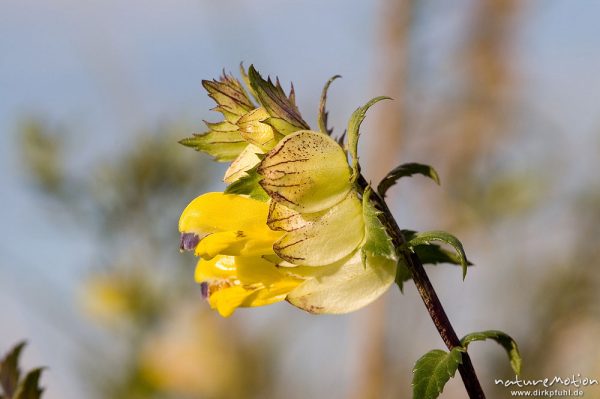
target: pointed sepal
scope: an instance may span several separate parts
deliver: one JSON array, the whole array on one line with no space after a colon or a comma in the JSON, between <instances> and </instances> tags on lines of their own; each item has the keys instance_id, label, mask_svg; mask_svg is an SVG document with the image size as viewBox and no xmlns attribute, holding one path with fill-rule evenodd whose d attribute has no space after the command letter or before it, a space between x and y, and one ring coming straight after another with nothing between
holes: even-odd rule
<instances>
[{"instance_id":1,"label":"pointed sepal","mask_svg":"<svg viewBox=\"0 0 600 399\"><path fill-rule=\"evenodd\" d=\"M347 132L348 142L348 147L352 160L352 168L353 172L352 177L352 181L355 181L358 177L360 173L358 161L358 143L360 126L365 118L367 110L376 103L383 100L392 99L389 97L381 96L373 99L368 102L363 106L356 109L349 120Z\"/></svg>"},{"instance_id":2,"label":"pointed sepal","mask_svg":"<svg viewBox=\"0 0 600 399\"><path fill-rule=\"evenodd\" d=\"M327 124L328 118L328 113L326 109L327 94L329 87L333 81L341 77L341 75L335 75L328 80L325 85L322 91L319 108L318 125L321 132L325 134L332 135L333 129L328 128Z\"/></svg>"},{"instance_id":3,"label":"pointed sepal","mask_svg":"<svg viewBox=\"0 0 600 399\"><path fill-rule=\"evenodd\" d=\"M218 80L203 80L202 83L208 94L217 104L215 110L222 113L227 121L234 123L244 114L255 108L253 104L241 83L237 79L230 75L224 73Z\"/></svg>"},{"instance_id":4,"label":"pointed sepal","mask_svg":"<svg viewBox=\"0 0 600 399\"><path fill-rule=\"evenodd\" d=\"M216 161L223 162L227 162L235 160L248 144L242 137L236 126L226 121L221 123L206 123L212 129L205 133L199 134L195 134L191 137L185 138L178 142L187 147L193 148L197 151L204 152L212 156Z\"/></svg>"},{"instance_id":5,"label":"pointed sepal","mask_svg":"<svg viewBox=\"0 0 600 399\"><path fill-rule=\"evenodd\" d=\"M287 132L286 134L300 130L305 130L309 129L308 124L303 120L299 111L295 103L295 95L293 91L293 85L289 96L285 94L278 80L274 84L269 77L266 81L251 64L248 71L248 79L253 90L260 103L266 110L272 118L276 118L280 133Z\"/></svg>"}]
</instances>

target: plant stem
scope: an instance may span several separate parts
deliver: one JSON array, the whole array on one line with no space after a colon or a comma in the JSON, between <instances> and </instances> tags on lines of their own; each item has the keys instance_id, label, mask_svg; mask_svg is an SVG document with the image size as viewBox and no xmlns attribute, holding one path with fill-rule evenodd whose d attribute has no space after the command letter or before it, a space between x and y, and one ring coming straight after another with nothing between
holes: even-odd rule
<instances>
[{"instance_id":1,"label":"plant stem","mask_svg":"<svg viewBox=\"0 0 600 399\"><path fill-rule=\"evenodd\" d=\"M461 345L459 340L433 287L418 256L405 247L406 241L397 223L385 201L377 192L373 192L371 198L377 208L382 212L382 221L391 237L393 244L403 258L412 275L414 282L435 326L444 342L449 350ZM462 363L458 369L470 399L485 399L485 395L482 389L469 356L467 352L462 352ZM364 190L368 185L366 179L360 174L357 184Z\"/></svg>"}]
</instances>

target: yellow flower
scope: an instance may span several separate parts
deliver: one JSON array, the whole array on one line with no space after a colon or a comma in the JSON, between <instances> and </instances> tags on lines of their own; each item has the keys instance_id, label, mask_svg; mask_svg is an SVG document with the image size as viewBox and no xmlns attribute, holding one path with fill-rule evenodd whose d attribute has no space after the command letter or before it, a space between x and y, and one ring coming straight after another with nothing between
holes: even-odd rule
<instances>
[{"instance_id":1,"label":"yellow flower","mask_svg":"<svg viewBox=\"0 0 600 399\"><path fill-rule=\"evenodd\" d=\"M185 139L182 143L213 155L219 161L233 161L224 175L229 193L207 193L193 200L184 211L179 222L182 250L192 250L201 258L196 269L196 279L211 306L226 317L239 307L261 306L284 300L312 313L345 313L362 307L379 297L394 281L397 266L394 250L382 251L382 247L389 249L386 233L368 199L355 185L355 170L350 168L346 151L327 134L311 131L297 109L293 89L286 95L278 81L266 80L251 66L247 75L242 71L250 92L259 104L255 107L240 83L226 74L219 81L203 82L226 120L219 124L210 124L210 133Z\"/></svg>"},{"instance_id":2,"label":"yellow flower","mask_svg":"<svg viewBox=\"0 0 600 399\"><path fill-rule=\"evenodd\" d=\"M261 306L284 300L287 294L301 282L302 278L289 276L278 269L275 263L270 262L262 256L276 258L273 244L284 234L270 229L266 223L269 207L267 203L242 196L219 193L207 193L193 200L184 211L180 219L179 228L182 235L181 249L195 250L196 255L202 257L197 266L195 277L201 285L204 296L208 298L211 307L217 309L221 315L228 316L233 313L234 309L241 306Z\"/></svg>"},{"instance_id":3,"label":"yellow flower","mask_svg":"<svg viewBox=\"0 0 600 399\"><path fill-rule=\"evenodd\" d=\"M292 276L281 270L274 264L260 257L248 257L218 256L210 260L200 260L196 268L195 279L201 286L203 295L207 298L211 307L217 310L224 317L231 315L237 307L251 307L262 306L285 300L288 294L302 282L304 278Z\"/></svg>"},{"instance_id":4,"label":"yellow flower","mask_svg":"<svg viewBox=\"0 0 600 399\"><path fill-rule=\"evenodd\" d=\"M181 216L179 227L182 236L181 249L194 250L202 259L198 262L195 277L210 305L223 316L230 316L236 308L262 306L285 300L312 313L346 313L366 305L381 295L394 281L396 264L393 260L378 256L362 256L361 245L366 241L366 227L362 203L350 182L350 170L343 149L331 138L323 134L309 131L301 131L285 137L260 162L259 171L264 177L260 184L269 192L271 199L265 202L240 195L217 193L204 194L190 203Z\"/></svg>"},{"instance_id":5,"label":"yellow flower","mask_svg":"<svg viewBox=\"0 0 600 399\"><path fill-rule=\"evenodd\" d=\"M181 249L187 250L195 248L195 254L205 259L211 259L218 254L236 256L257 256L273 254L273 243L281 237L282 233L271 230L266 224L269 209L266 203L246 197L215 192L202 195L193 200L184 210L179 221L179 230L182 234Z\"/></svg>"}]
</instances>

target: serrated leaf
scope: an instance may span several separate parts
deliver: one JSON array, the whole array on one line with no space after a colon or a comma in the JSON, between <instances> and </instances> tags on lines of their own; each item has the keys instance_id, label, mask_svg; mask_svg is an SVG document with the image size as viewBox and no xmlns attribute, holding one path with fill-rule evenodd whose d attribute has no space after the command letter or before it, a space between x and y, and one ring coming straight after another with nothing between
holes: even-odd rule
<instances>
[{"instance_id":1,"label":"serrated leaf","mask_svg":"<svg viewBox=\"0 0 600 399\"><path fill-rule=\"evenodd\" d=\"M296 129L293 131L302 130L307 130L311 128L308 125L302 118L299 111L296 106L294 97L293 88L288 98L283 90L278 80L274 85L270 78L264 80L252 64L248 71L248 77L250 84L260 103L272 117L281 119Z\"/></svg>"},{"instance_id":2,"label":"serrated leaf","mask_svg":"<svg viewBox=\"0 0 600 399\"><path fill-rule=\"evenodd\" d=\"M418 245L412 249L417 255L423 264L430 264L434 265L442 263L445 263L462 266L462 261L459 255L455 252L447 250L436 244L430 244L428 245ZM472 266L473 264L467 260L467 266Z\"/></svg>"},{"instance_id":3,"label":"serrated leaf","mask_svg":"<svg viewBox=\"0 0 600 399\"><path fill-rule=\"evenodd\" d=\"M23 341L14 346L5 356L0 363L0 384L5 395L9 398L12 398L17 388L20 377L19 360L20 355L26 343Z\"/></svg>"},{"instance_id":4,"label":"serrated leaf","mask_svg":"<svg viewBox=\"0 0 600 399\"><path fill-rule=\"evenodd\" d=\"M495 341L503 347L508 355L511 366L514 372L518 375L520 375L522 359L516 341L506 333L498 330L486 330L488 331L477 332L468 334L461 339L461 345L466 349L471 342L476 341L480 341L488 339L491 339Z\"/></svg>"},{"instance_id":5,"label":"serrated leaf","mask_svg":"<svg viewBox=\"0 0 600 399\"><path fill-rule=\"evenodd\" d=\"M219 80L203 80L202 83L208 94L218 105L214 110L221 112L228 121L232 123L236 123L237 119L254 108L252 103L241 83L232 76L223 73Z\"/></svg>"},{"instance_id":6,"label":"serrated leaf","mask_svg":"<svg viewBox=\"0 0 600 399\"><path fill-rule=\"evenodd\" d=\"M397 255L391 239L388 234L384 226L378 216L382 213L376 209L369 199L372 192L371 188L367 187L363 194L363 215L365 226L365 241L361 249L363 254L363 262L366 258L368 254L370 256L381 257L396 261Z\"/></svg>"},{"instance_id":7,"label":"serrated leaf","mask_svg":"<svg viewBox=\"0 0 600 399\"><path fill-rule=\"evenodd\" d=\"M418 174L428 177L435 181L439 186L440 182L439 176L434 168L428 165L416 163L406 163L395 168L386 175L379 184L377 190L380 195L384 198L388 189L396 183L398 179Z\"/></svg>"},{"instance_id":8,"label":"serrated leaf","mask_svg":"<svg viewBox=\"0 0 600 399\"><path fill-rule=\"evenodd\" d=\"M435 244L428 245L419 245L413 248L413 251L418 257L424 265L428 264L433 265L444 263L461 266L460 259L455 252L449 251ZM399 257L399 263L398 265L396 282L402 293L403 291L403 283L412 279L412 274L406 266L402 257ZM472 266L472 262L468 262L468 266Z\"/></svg>"},{"instance_id":9,"label":"serrated leaf","mask_svg":"<svg viewBox=\"0 0 600 399\"><path fill-rule=\"evenodd\" d=\"M259 165L257 165L249 170L245 171L246 175L241 177L226 188L224 192L227 194L236 194L247 195L251 198L265 202L269 199L268 195L259 183L263 177L256 172Z\"/></svg>"},{"instance_id":10,"label":"serrated leaf","mask_svg":"<svg viewBox=\"0 0 600 399\"><path fill-rule=\"evenodd\" d=\"M454 376L458 367L462 362L462 353L464 349L460 347L455 347L449 352L442 350L433 350L427 353L417 361L413 370L413 399L433 399L437 398L450 378Z\"/></svg>"},{"instance_id":11,"label":"serrated leaf","mask_svg":"<svg viewBox=\"0 0 600 399\"><path fill-rule=\"evenodd\" d=\"M404 282L412 279L412 274L408 268L403 257L399 256L396 273L395 281L399 288L402 294L403 292Z\"/></svg>"},{"instance_id":12,"label":"serrated leaf","mask_svg":"<svg viewBox=\"0 0 600 399\"><path fill-rule=\"evenodd\" d=\"M372 99L363 106L356 109L351 116L348 125L347 133L349 150L352 157L353 180L354 182L360 173L359 169L358 158L357 152L358 148L359 130L362 123L366 116L367 110L376 103L382 100L391 99L390 97L381 96Z\"/></svg>"},{"instance_id":13,"label":"serrated leaf","mask_svg":"<svg viewBox=\"0 0 600 399\"><path fill-rule=\"evenodd\" d=\"M20 384L15 396L13 397L16 399L39 399L44 390L39 386L39 380L42 372L44 368L38 368L33 370L28 373Z\"/></svg>"},{"instance_id":14,"label":"serrated leaf","mask_svg":"<svg viewBox=\"0 0 600 399\"><path fill-rule=\"evenodd\" d=\"M456 252L459 261L463 271L463 279L465 278L469 264L461 242L454 236L444 231L432 231L428 232L416 233L412 239L407 240L407 245L413 252L418 245L430 245L432 241L441 241L453 247Z\"/></svg>"},{"instance_id":15,"label":"serrated leaf","mask_svg":"<svg viewBox=\"0 0 600 399\"><path fill-rule=\"evenodd\" d=\"M218 131L214 130L201 134L195 134L191 137L185 138L178 142L183 145L192 148L198 151L205 152L212 156L219 162L227 162L235 160L238 156L246 147L248 143L243 139L236 127L236 130L227 131L222 129ZM209 124L209 126L214 126L214 124Z\"/></svg>"},{"instance_id":16,"label":"serrated leaf","mask_svg":"<svg viewBox=\"0 0 600 399\"><path fill-rule=\"evenodd\" d=\"M411 249L418 257L422 264L425 265L429 264L436 265L440 263L445 263L462 266L460 257L455 252L447 250L436 244L429 244L417 245ZM396 282L402 293L403 291L403 283L412 279L412 274L404 262L403 258L399 257ZM402 230L402 233L406 241L409 241L415 237L417 231L409 230ZM472 266L474 264L467 260L468 266Z\"/></svg>"},{"instance_id":17,"label":"serrated leaf","mask_svg":"<svg viewBox=\"0 0 600 399\"><path fill-rule=\"evenodd\" d=\"M449 251L436 244L431 243L427 245L417 245L412 250L419 258L423 264L432 264L447 263L457 265L461 265L461 260L457 253L452 251ZM416 231L408 230L402 230L402 233L406 241L412 240L416 235ZM474 264L467 260L468 266L472 266Z\"/></svg>"},{"instance_id":18,"label":"serrated leaf","mask_svg":"<svg viewBox=\"0 0 600 399\"><path fill-rule=\"evenodd\" d=\"M337 79L342 77L341 75L335 75L328 80L325 85L322 91L320 102L319 110L318 125L321 132L330 135L332 134L333 130L327 127L328 113L326 110L327 92L332 82Z\"/></svg>"}]
</instances>

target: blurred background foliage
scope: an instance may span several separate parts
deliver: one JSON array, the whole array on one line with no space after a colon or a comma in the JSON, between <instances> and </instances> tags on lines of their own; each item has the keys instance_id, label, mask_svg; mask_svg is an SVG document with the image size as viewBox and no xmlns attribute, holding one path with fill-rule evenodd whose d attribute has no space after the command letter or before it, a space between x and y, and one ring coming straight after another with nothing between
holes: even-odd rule
<instances>
[{"instance_id":1,"label":"blurred background foliage","mask_svg":"<svg viewBox=\"0 0 600 399\"><path fill-rule=\"evenodd\" d=\"M0 302L4 321L0 339L2 351L22 338L30 339L32 355L24 361L49 366L42 379L47 398L392 398L409 396L412 363L426 350L444 347L414 289L407 283L404 296L394 290L371 306L352 315L312 317L284 304L237 313L227 320L208 310L193 279L194 258L178 252L177 218L187 202L202 192L221 189L222 168L176 142L203 127L202 120L216 118L198 81L217 77L222 67L234 71L241 60L294 85L305 119L314 121L322 83L336 72L346 76L331 87L328 104L332 124L339 134L353 108L380 93L396 99L377 106L365 121L362 151L363 172L376 182L399 162L430 162L441 174L442 188L416 178L390 190L390 201L402 228L449 230L459 235L474 265L464 283L454 268L431 268L430 275L459 334L496 327L512 334L521 346L525 379L577 374L600 379L600 263L600 182L594 172L599 167L600 37L596 18L600 5L583 1L462 0L450 3L438 1L335 1L280 4L274 0L257 3L244 0L85 4L49 0L39 5L32 1L10 1L0 19L0 51L9 57L0 61L0 105L3 241L0 268ZM471 347L476 368L488 397L507 397L507 389L493 385L494 378L511 378L504 352L490 344ZM446 386L443 398L465 397L459 379ZM586 389L585 397L600 398L600 387Z\"/></svg>"}]
</instances>

